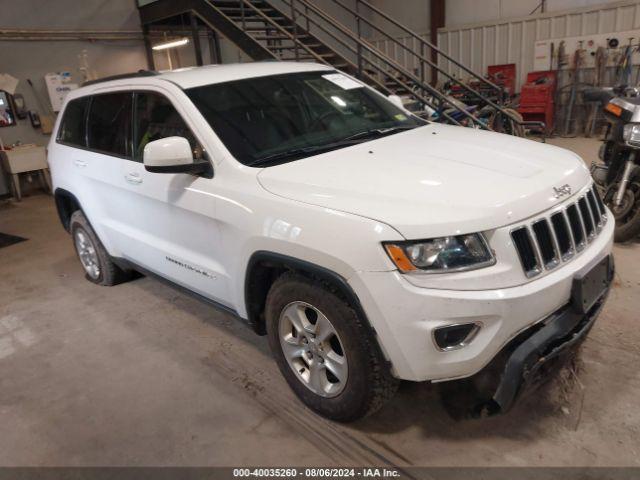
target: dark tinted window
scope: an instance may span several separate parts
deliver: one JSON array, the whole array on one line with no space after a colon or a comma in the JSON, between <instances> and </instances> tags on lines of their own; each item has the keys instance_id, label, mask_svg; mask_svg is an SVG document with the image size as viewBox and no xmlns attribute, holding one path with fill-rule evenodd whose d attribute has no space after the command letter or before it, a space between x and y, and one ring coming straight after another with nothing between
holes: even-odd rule
<instances>
[{"instance_id":1,"label":"dark tinted window","mask_svg":"<svg viewBox=\"0 0 640 480\"><path fill-rule=\"evenodd\" d=\"M375 92L339 73L324 70L320 72L297 73L247 79L187 89L187 94L232 154L241 162L249 164L288 152L298 152L309 151L348 140L355 135L362 136L362 141L420 126L427 123L406 113Z\"/></svg>"},{"instance_id":2,"label":"dark tinted window","mask_svg":"<svg viewBox=\"0 0 640 480\"><path fill-rule=\"evenodd\" d=\"M86 147L86 142L85 129L86 125L85 118L86 111L89 101L89 97L84 97L70 101L65 110L58 133L58 140L64 143L82 147Z\"/></svg>"},{"instance_id":3,"label":"dark tinted window","mask_svg":"<svg viewBox=\"0 0 640 480\"><path fill-rule=\"evenodd\" d=\"M144 148L149 142L172 136L178 136L186 138L191 145L195 159L202 159L202 149L195 137L180 115L168 99L162 95L150 92L137 92L136 97L136 110L134 152L135 160L142 161Z\"/></svg>"},{"instance_id":4,"label":"dark tinted window","mask_svg":"<svg viewBox=\"0 0 640 480\"><path fill-rule=\"evenodd\" d=\"M91 101L88 122L88 147L94 150L123 157L131 157L131 138L132 96L131 92L120 92L93 96Z\"/></svg>"}]
</instances>

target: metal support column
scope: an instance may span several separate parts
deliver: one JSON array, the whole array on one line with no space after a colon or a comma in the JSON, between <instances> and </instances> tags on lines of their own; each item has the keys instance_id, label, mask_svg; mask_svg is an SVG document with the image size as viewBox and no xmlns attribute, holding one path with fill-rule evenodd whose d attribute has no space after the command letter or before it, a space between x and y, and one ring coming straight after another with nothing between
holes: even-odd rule
<instances>
[{"instance_id":1,"label":"metal support column","mask_svg":"<svg viewBox=\"0 0 640 480\"><path fill-rule=\"evenodd\" d=\"M209 30L208 33L210 60L212 64L218 64L222 63L220 47L219 39L216 30Z\"/></svg>"},{"instance_id":2,"label":"metal support column","mask_svg":"<svg viewBox=\"0 0 640 480\"><path fill-rule=\"evenodd\" d=\"M148 25L143 25L142 27L144 42L146 56L147 62L147 66L149 70L155 70L155 64L154 60L152 47L149 33L149 29Z\"/></svg>"},{"instance_id":3,"label":"metal support column","mask_svg":"<svg viewBox=\"0 0 640 480\"><path fill-rule=\"evenodd\" d=\"M296 13L295 0L291 0L291 10L292 28L294 47L294 51L295 61L299 61L298 35L298 29Z\"/></svg>"},{"instance_id":4,"label":"metal support column","mask_svg":"<svg viewBox=\"0 0 640 480\"><path fill-rule=\"evenodd\" d=\"M361 11L360 0L356 0L355 4L356 16L356 28L358 40L362 38L360 11ZM358 73L358 77L362 79L363 74L363 70L362 47L359 41L358 43L357 48L357 59Z\"/></svg>"},{"instance_id":5,"label":"metal support column","mask_svg":"<svg viewBox=\"0 0 640 480\"><path fill-rule=\"evenodd\" d=\"M445 27L445 0L430 0L430 41L431 45L438 46L438 29ZM434 66L431 67L431 84L436 86L438 78L438 69ZM438 65L438 51L434 48L432 48L430 54L432 64Z\"/></svg>"},{"instance_id":6,"label":"metal support column","mask_svg":"<svg viewBox=\"0 0 640 480\"><path fill-rule=\"evenodd\" d=\"M201 46L198 24L196 16L192 13L190 13L190 21L192 38L194 46L196 62L196 66L202 66L203 62Z\"/></svg>"}]
</instances>

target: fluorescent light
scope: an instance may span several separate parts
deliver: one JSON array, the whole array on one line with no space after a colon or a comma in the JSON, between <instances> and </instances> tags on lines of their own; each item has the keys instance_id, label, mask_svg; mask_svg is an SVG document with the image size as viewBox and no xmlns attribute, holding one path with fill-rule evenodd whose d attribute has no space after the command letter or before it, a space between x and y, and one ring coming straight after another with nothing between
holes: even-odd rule
<instances>
[{"instance_id":1,"label":"fluorescent light","mask_svg":"<svg viewBox=\"0 0 640 480\"><path fill-rule=\"evenodd\" d=\"M152 49L155 50L162 50L166 49L173 48L185 45L189 42L189 38L180 38L182 39L173 40L158 44L153 46Z\"/></svg>"}]
</instances>

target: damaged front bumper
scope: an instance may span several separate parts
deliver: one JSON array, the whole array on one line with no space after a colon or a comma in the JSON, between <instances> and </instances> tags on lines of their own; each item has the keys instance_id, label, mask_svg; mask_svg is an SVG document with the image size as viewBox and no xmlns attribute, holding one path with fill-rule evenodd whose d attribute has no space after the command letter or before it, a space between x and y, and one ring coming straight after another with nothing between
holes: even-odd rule
<instances>
[{"instance_id":1,"label":"damaged front bumper","mask_svg":"<svg viewBox=\"0 0 640 480\"><path fill-rule=\"evenodd\" d=\"M536 385L548 375L548 367L571 351L584 339L602 310L609 292L614 273L613 256L608 256L582 277L574 279L571 303L520 335L507 345L503 351L502 361L506 358L499 382L492 398L480 409L489 414L504 413L512 407L519 396Z\"/></svg>"}]
</instances>

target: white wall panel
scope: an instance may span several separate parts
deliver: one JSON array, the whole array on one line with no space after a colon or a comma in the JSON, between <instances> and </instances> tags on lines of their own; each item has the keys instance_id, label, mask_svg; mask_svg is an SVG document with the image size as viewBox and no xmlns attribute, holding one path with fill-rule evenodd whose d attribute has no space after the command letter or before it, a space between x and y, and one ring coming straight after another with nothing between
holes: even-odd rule
<instances>
[{"instance_id":1,"label":"white wall panel","mask_svg":"<svg viewBox=\"0 0 640 480\"><path fill-rule=\"evenodd\" d=\"M540 4L540 0L446 0L446 28L455 27L471 23L484 22L496 22L529 15ZM620 0L547 0L546 12L554 12L572 9L591 7L608 3L614 3Z\"/></svg>"},{"instance_id":2,"label":"white wall panel","mask_svg":"<svg viewBox=\"0 0 640 480\"><path fill-rule=\"evenodd\" d=\"M441 29L438 34L439 47L455 58L462 61L480 73L484 73L489 65L505 63L517 63L518 89L533 66L533 50L535 41L563 37L589 35L627 31L640 28L640 0L609 3L604 5L573 10L567 10L497 21L483 22ZM440 65L446 68L449 73L460 76L460 69L445 61L439 61ZM592 4L588 1L557 2L552 2L554 7L562 4L573 3ZM494 0L474 4L494 5ZM463 4L463 0L453 0L452 4ZM640 38L640 30L636 37Z\"/></svg>"}]
</instances>

